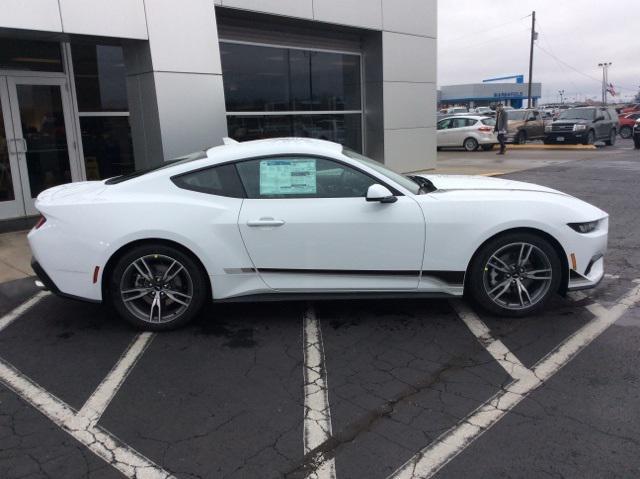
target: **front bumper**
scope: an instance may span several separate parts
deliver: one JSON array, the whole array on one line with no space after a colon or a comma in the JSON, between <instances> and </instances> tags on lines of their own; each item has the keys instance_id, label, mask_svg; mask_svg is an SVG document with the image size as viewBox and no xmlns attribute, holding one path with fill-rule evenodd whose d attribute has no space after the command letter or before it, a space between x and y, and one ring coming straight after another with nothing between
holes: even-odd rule
<instances>
[{"instance_id":1,"label":"front bumper","mask_svg":"<svg viewBox=\"0 0 640 479\"><path fill-rule=\"evenodd\" d=\"M604 257L601 255L597 255L596 257L592 258L584 274L580 274L573 270L570 271L567 291L574 291L594 288L601 282L604 277Z\"/></svg>"},{"instance_id":2,"label":"front bumper","mask_svg":"<svg viewBox=\"0 0 640 479\"><path fill-rule=\"evenodd\" d=\"M559 132L546 132L544 137L546 142L557 143L565 143L569 144L574 143L580 143L587 140L588 136L588 130L582 130L584 131L573 132L575 131Z\"/></svg>"}]
</instances>

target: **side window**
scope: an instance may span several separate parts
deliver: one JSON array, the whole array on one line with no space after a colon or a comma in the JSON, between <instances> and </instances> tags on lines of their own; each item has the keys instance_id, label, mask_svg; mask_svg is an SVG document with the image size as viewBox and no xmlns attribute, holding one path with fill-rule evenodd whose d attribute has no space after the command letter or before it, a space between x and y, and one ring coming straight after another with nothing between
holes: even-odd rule
<instances>
[{"instance_id":1,"label":"side window","mask_svg":"<svg viewBox=\"0 0 640 479\"><path fill-rule=\"evenodd\" d=\"M225 164L188 173L182 174L172 178L173 183L180 188L214 195L239 198L245 198L244 190L239 178L234 164Z\"/></svg>"},{"instance_id":2,"label":"side window","mask_svg":"<svg viewBox=\"0 0 640 479\"><path fill-rule=\"evenodd\" d=\"M238 172L249 198L254 199L313 198L332 198L365 197L369 186L378 182L374 178L340 163L321 158L291 156L257 159L237 163Z\"/></svg>"},{"instance_id":3,"label":"side window","mask_svg":"<svg viewBox=\"0 0 640 479\"><path fill-rule=\"evenodd\" d=\"M454 118L453 121L452 128L462 128L467 126L467 119L465 118Z\"/></svg>"},{"instance_id":4,"label":"side window","mask_svg":"<svg viewBox=\"0 0 640 479\"><path fill-rule=\"evenodd\" d=\"M532 111L531 114L531 119L534 120L538 120L540 119L538 111Z\"/></svg>"},{"instance_id":5,"label":"side window","mask_svg":"<svg viewBox=\"0 0 640 479\"><path fill-rule=\"evenodd\" d=\"M451 127L451 119L444 119L446 120L441 120L438 124L437 129L440 130L447 129Z\"/></svg>"}]
</instances>

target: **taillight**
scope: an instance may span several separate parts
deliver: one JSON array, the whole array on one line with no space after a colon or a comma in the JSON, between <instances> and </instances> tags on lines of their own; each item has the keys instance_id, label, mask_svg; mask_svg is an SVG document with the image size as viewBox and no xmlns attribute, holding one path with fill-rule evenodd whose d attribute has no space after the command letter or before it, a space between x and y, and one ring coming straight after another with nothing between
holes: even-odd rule
<instances>
[{"instance_id":1,"label":"taillight","mask_svg":"<svg viewBox=\"0 0 640 479\"><path fill-rule=\"evenodd\" d=\"M483 126L478 128L478 131L487 132L489 132L493 131L493 128L487 126Z\"/></svg>"},{"instance_id":2,"label":"taillight","mask_svg":"<svg viewBox=\"0 0 640 479\"><path fill-rule=\"evenodd\" d=\"M34 227L34 229L38 229L46 222L46 218L44 216L40 216L40 217Z\"/></svg>"}]
</instances>

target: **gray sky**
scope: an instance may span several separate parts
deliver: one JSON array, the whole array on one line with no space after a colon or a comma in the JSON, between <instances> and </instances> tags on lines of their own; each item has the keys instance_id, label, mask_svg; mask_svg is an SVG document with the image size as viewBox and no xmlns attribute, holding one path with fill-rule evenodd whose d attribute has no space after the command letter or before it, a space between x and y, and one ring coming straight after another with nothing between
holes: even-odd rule
<instances>
[{"instance_id":1,"label":"gray sky","mask_svg":"<svg viewBox=\"0 0 640 479\"><path fill-rule=\"evenodd\" d=\"M597 64L604 61L612 62L609 72L609 78L622 98L630 99L638 90L640 83L640 0L438 0L438 85L480 82L486 78L518 74L524 74L527 82L531 16L531 11L535 10L539 35L534 54L534 67L533 80L542 82L543 102L559 102L558 89L565 89L565 98L583 100L586 96L600 98L600 80L603 73Z\"/></svg>"}]
</instances>

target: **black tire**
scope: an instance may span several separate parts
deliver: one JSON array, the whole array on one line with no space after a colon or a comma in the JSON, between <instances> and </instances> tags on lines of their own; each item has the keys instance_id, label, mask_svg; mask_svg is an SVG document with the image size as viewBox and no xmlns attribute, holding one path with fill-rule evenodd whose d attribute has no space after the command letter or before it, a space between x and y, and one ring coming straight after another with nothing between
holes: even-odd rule
<instances>
[{"instance_id":1,"label":"black tire","mask_svg":"<svg viewBox=\"0 0 640 479\"><path fill-rule=\"evenodd\" d=\"M467 151L474 151L478 149L479 144L477 140L475 138L469 137L464 140L463 144L463 148Z\"/></svg>"},{"instance_id":2,"label":"black tire","mask_svg":"<svg viewBox=\"0 0 640 479\"><path fill-rule=\"evenodd\" d=\"M628 139L632 137L633 131L631 127L629 126L622 126L620 129L619 133L620 137L624 139Z\"/></svg>"},{"instance_id":3,"label":"black tire","mask_svg":"<svg viewBox=\"0 0 640 479\"><path fill-rule=\"evenodd\" d=\"M605 140L604 142L607 146L611 146L615 145L617 137L617 134L615 129L612 129L610 133L609 139Z\"/></svg>"},{"instance_id":4,"label":"black tire","mask_svg":"<svg viewBox=\"0 0 640 479\"><path fill-rule=\"evenodd\" d=\"M595 143L596 139L595 131L593 130L589 130L589 131L586 138L583 140L583 144L586 145L592 145Z\"/></svg>"},{"instance_id":5,"label":"black tire","mask_svg":"<svg viewBox=\"0 0 640 479\"><path fill-rule=\"evenodd\" d=\"M495 145L493 144L489 144L487 145L482 145L482 150L485 151L489 151L493 150L493 149Z\"/></svg>"},{"instance_id":6,"label":"black tire","mask_svg":"<svg viewBox=\"0 0 640 479\"><path fill-rule=\"evenodd\" d=\"M522 131L519 131L514 141L515 143L519 145L526 144L527 140L527 136L526 132L521 130Z\"/></svg>"},{"instance_id":7,"label":"black tire","mask_svg":"<svg viewBox=\"0 0 640 479\"><path fill-rule=\"evenodd\" d=\"M177 248L160 243L154 244L149 243L132 248L119 258L113 269L109 282L109 300L120 316L139 329L149 331L162 331L175 329L188 323L200 312L209 295L207 276L198 262L190 255ZM144 319L145 308L149 308L150 312L148 319ZM126 302L124 298L127 293L131 295ZM154 319L154 309L158 312ZM165 278L160 277L164 273Z\"/></svg>"},{"instance_id":8,"label":"black tire","mask_svg":"<svg viewBox=\"0 0 640 479\"><path fill-rule=\"evenodd\" d=\"M467 272L467 290L473 300L483 309L490 313L502 316L519 317L533 313L542 309L559 289L562 273L561 261L556 251L549 241L537 234L526 232L513 232L498 236L485 243L474 257ZM502 252L508 253L512 249L517 255L521 244L532 245L528 258L531 264L522 263L524 272L507 263L510 274L498 272L492 265L498 263L492 258ZM526 276L532 271L545 271L550 269L551 277L534 279ZM520 304L512 304L507 300L513 295ZM528 292L524 296L520 291L521 285ZM491 292L495 292L497 299L492 298Z\"/></svg>"}]
</instances>

